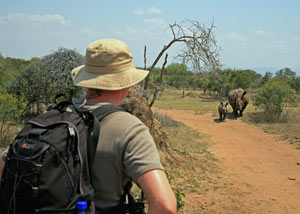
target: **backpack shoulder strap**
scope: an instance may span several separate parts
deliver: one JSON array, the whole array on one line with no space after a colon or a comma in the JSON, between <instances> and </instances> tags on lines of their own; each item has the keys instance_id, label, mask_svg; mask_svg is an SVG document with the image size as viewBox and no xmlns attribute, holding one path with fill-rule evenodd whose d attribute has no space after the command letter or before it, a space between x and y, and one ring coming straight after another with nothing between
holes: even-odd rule
<instances>
[{"instance_id":1,"label":"backpack shoulder strap","mask_svg":"<svg viewBox=\"0 0 300 214\"><path fill-rule=\"evenodd\" d=\"M115 106L111 104L106 104L108 105L104 105L92 111L93 113L100 122L104 117L105 117L110 114L114 112L121 111L126 111L125 109L119 106Z\"/></svg>"},{"instance_id":2,"label":"backpack shoulder strap","mask_svg":"<svg viewBox=\"0 0 300 214\"><path fill-rule=\"evenodd\" d=\"M93 127L92 134L89 134L88 139L88 145L87 143L88 151L88 155L90 168L93 162L97 146L100 133L100 121L104 118L110 114L114 112L121 111L126 111L125 109L119 106L115 106L111 104L107 104L95 109L92 112L94 116L94 122ZM91 173L91 168L90 171Z\"/></svg>"}]
</instances>

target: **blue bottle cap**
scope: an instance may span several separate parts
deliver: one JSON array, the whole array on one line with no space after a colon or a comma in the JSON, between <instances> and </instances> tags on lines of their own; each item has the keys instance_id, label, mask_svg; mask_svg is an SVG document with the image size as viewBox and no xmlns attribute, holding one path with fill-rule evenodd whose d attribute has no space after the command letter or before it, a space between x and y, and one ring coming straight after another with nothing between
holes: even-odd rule
<instances>
[{"instance_id":1,"label":"blue bottle cap","mask_svg":"<svg viewBox=\"0 0 300 214\"><path fill-rule=\"evenodd\" d=\"M80 210L86 210L87 208L87 202L85 201L78 201L76 204L77 209Z\"/></svg>"}]
</instances>

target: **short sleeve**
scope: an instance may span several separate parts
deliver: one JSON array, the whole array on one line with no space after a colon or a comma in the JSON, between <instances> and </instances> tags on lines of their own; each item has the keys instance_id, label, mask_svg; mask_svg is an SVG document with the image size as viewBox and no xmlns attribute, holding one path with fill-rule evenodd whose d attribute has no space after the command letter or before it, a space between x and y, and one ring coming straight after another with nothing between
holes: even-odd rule
<instances>
[{"instance_id":1,"label":"short sleeve","mask_svg":"<svg viewBox=\"0 0 300 214\"><path fill-rule=\"evenodd\" d=\"M147 126L142 123L139 119L134 117L130 119L130 123L127 123L127 127L125 130L125 136L126 142L123 155L123 162L125 166L127 172L130 177L136 182L139 177L146 172L155 169L163 169L158 152L156 146Z\"/></svg>"}]
</instances>

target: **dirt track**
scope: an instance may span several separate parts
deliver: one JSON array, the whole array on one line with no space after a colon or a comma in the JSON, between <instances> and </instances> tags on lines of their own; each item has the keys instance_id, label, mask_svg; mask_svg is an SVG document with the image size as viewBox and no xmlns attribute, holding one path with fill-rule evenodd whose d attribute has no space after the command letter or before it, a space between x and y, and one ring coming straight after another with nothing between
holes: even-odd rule
<instances>
[{"instance_id":1,"label":"dirt track","mask_svg":"<svg viewBox=\"0 0 300 214\"><path fill-rule=\"evenodd\" d=\"M264 132L257 127L245 123L240 119L228 119L224 122L221 122L210 114L196 115L192 112L177 110L158 110L162 113L193 128L201 133L205 133L211 136L211 140L214 144L209 148L218 160L217 164L224 173L219 185L224 186L216 191L210 191L205 194L192 194L186 196L186 206L194 207L194 211L185 213L259 213L286 214L300 214L300 164L300 151L293 146L284 141L279 141L277 137Z\"/></svg>"}]
</instances>

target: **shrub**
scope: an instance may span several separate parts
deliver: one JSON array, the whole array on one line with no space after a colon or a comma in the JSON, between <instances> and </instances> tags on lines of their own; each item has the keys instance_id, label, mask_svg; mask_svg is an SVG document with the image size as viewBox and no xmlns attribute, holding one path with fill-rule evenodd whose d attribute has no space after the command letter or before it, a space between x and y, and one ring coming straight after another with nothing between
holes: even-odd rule
<instances>
[{"instance_id":1,"label":"shrub","mask_svg":"<svg viewBox=\"0 0 300 214\"><path fill-rule=\"evenodd\" d=\"M21 100L17 99L10 94L4 93L0 93L0 147L5 147L9 144L12 139L14 133L13 128L17 123L20 123L24 109L25 109L25 103Z\"/></svg>"},{"instance_id":2,"label":"shrub","mask_svg":"<svg viewBox=\"0 0 300 214\"><path fill-rule=\"evenodd\" d=\"M8 92L17 96L18 97L24 97L29 105L26 108L27 114L40 114L44 110L45 106L52 103L56 94L63 93L71 97L78 96L82 93L82 89L73 85L71 74L72 69L84 63L84 57L75 51L63 48L59 48L57 51L44 57L40 60L36 60L26 68L22 75L10 82L8 88Z\"/></svg>"},{"instance_id":3,"label":"shrub","mask_svg":"<svg viewBox=\"0 0 300 214\"><path fill-rule=\"evenodd\" d=\"M184 200L182 199L186 196L185 195L181 188L176 188L174 191L175 196L177 201L177 205L178 209L182 208L185 204ZM176 178L171 174L171 172L166 169L164 170L168 179L168 180L170 184L172 180Z\"/></svg>"},{"instance_id":4,"label":"shrub","mask_svg":"<svg viewBox=\"0 0 300 214\"><path fill-rule=\"evenodd\" d=\"M259 89L257 93L254 97L254 105L263 109L267 115L269 115L271 120L279 120L280 116L284 109L297 106L298 101L298 97L295 90L291 88L289 84L285 81L281 80L272 80L268 82L263 86L263 87Z\"/></svg>"}]
</instances>

